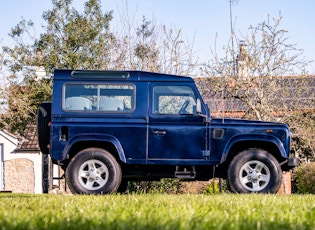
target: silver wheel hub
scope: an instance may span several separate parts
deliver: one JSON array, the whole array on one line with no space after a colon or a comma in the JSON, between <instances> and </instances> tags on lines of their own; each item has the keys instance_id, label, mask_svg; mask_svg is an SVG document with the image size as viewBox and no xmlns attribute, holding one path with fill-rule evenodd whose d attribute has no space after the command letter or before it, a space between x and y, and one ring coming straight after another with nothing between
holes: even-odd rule
<instances>
[{"instance_id":1,"label":"silver wheel hub","mask_svg":"<svg viewBox=\"0 0 315 230\"><path fill-rule=\"evenodd\" d=\"M93 159L94 160L89 160L85 162L80 166L78 176L79 183L86 189L91 190L96 190L101 188L107 183L109 176L109 172L107 166L101 161Z\"/></svg>"},{"instance_id":2,"label":"silver wheel hub","mask_svg":"<svg viewBox=\"0 0 315 230\"><path fill-rule=\"evenodd\" d=\"M248 162L241 167L239 174L239 178L242 185L249 191L254 192L258 192L262 190L267 186L270 181L271 177L269 168L262 162L260 161L254 160Z\"/></svg>"}]
</instances>

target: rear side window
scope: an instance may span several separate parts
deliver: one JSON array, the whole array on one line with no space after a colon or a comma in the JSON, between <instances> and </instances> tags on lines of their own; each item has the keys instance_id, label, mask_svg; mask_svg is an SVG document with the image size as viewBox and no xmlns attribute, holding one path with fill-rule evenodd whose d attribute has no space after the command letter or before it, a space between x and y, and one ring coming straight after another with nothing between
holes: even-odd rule
<instances>
[{"instance_id":1,"label":"rear side window","mask_svg":"<svg viewBox=\"0 0 315 230\"><path fill-rule=\"evenodd\" d=\"M63 91L63 109L66 111L94 112L126 113L134 111L135 100L134 102L135 94L135 89L134 85L126 84L65 84Z\"/></svg>"}]
</instances>

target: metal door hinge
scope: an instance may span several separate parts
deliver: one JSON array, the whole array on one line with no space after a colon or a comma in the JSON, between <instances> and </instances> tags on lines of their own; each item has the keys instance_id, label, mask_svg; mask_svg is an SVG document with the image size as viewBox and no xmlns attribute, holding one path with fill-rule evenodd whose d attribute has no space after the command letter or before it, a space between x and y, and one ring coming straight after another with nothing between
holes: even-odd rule
<instances>
[{"instance_id":1,"label":"metal door hinge","mask_svg":"<svg viewBox=\"0 0 315 230\"><path fill-rule=\"evenodd\" d=\"M210 155L210 151L208 150L203 150L202 152L204 157L209 157Z\"/></svg>"}]
</instances>

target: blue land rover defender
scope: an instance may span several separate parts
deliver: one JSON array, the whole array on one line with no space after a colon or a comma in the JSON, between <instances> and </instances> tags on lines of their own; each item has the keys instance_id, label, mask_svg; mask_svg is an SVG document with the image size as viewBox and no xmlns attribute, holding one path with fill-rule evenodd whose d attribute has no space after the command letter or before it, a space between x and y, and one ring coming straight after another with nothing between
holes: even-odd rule
<instances>
[{"instance_id":1,"label":"blue land rover defender","mask_svg":"<svg viewBox=\"0 0 315 230\"><path fill-rule=\"evenodd\" d=\"M220 119L212 118L208 107L203 100L192 78L180 76L138 71L104 71L55 69L52 102L39 105L37 121L39 143L42 153L50 155L54 164L58 164L64 169L67 183L71 191L76 194L103 194L116 192L124 188L128 181L151 181L163 178L179 178L185 180L208 180L214 177L227 178L229 190L238 193L276 193L281 185L282 171L287 171L298 165L299 161L294 157L290 157L290 131L286 124L235 119Z\"/></svg>"}]
</instances>

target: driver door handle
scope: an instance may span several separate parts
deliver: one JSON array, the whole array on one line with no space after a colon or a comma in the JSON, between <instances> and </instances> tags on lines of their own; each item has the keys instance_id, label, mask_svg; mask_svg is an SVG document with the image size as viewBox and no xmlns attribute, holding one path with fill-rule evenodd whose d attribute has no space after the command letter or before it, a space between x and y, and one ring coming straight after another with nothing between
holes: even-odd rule
<instances>
[{"instance_id":1,"label":"driver door handle","mask_svg":"<svg viewBox=\"0 0 315 230\"><path fill-rule=\"evenodd\" d=\"M153 133L154 134L158 136L162 136L166 134L166 131L164 130L154 130Z\"/></svg>"}]
</instances>

